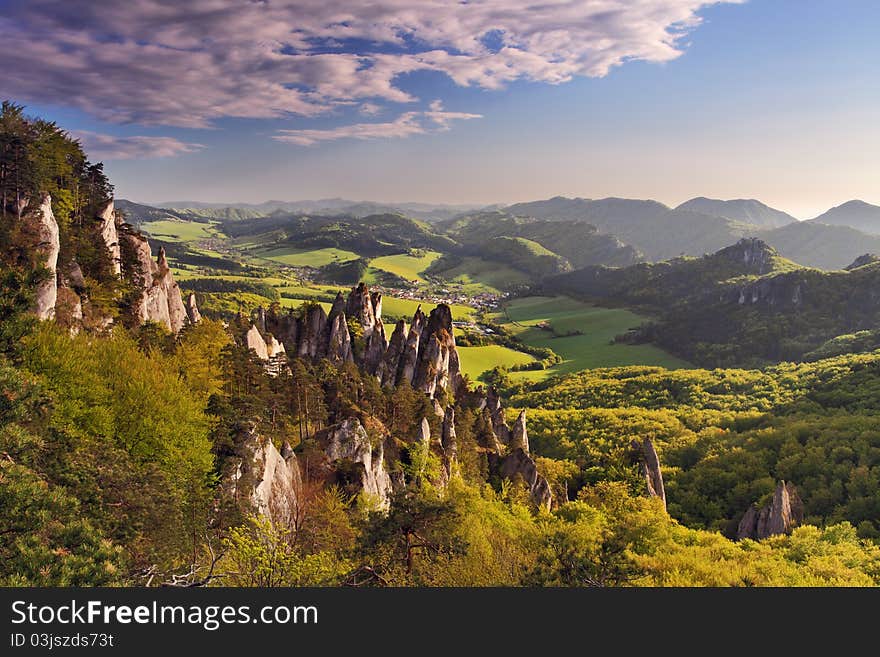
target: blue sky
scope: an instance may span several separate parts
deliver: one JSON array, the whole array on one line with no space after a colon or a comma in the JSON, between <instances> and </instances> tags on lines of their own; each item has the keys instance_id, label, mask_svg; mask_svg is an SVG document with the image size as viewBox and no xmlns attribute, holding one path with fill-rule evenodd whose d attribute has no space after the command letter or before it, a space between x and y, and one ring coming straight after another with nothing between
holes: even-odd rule
<instances>
[{"instance_id":1,"label":"blue sky","mask_svg":"<svg viewBox=\"0 0 880 657\"><path fill-rule=\"evenodd\" d=\"M558 8L539 13L529 1L493 0L464 7L438 2L378 2L386 12L377 20L368 3L289 2L272 18L233 2L222 17L199 12L198 1L166 24L151 0L82 3L0 2L0 56L21 74L0 78L0 96L12 98L80 135L95 159L103 159L120 197L149 202L185 199L228 202L340 196L355 199L469 203L513 202L554 196L653 198L674 205L697 195L725 198L754 197L806 219L854 197L880 204L880 79L879 3L871 1L752 0L743 4L674 0L557 0Z\"/></svg>"}]
</instances>

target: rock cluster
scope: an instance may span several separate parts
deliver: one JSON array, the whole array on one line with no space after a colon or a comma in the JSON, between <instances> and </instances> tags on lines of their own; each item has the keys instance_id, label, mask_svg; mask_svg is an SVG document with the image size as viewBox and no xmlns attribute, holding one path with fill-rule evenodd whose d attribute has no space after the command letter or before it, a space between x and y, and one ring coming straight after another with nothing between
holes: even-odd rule
<instances>
[{"instance_id":1,"label":"rock cluster","mask_svg":"<svg viewBox=\"0 0 880 657\"><path fill-rule=\"evenodd\" d=\"M761 540L774 535L788 534L795 526L803 522L803 506L794 484L780 481L775 490L772 500L762 508L752 505L742 517L737 530L737 540L748 538L757 540Z\"/></svg>"},{"instance_id":2,"label":"rock cluster","mask_svg":"<svg viewBox=\"0 0 880 657\"><path fill-rule=\"evenodd\" d=\"M426 316L419 306L408 328L403 320L398 321L388 340L382 318L382 298L380 293L371 291L361 282L345 297L340 291L327 314L319 304L306 305L297 313L278 314L259 310L253 324L263 335L264 341L279 340L288 355L313 359L325 358L336 364L351 362L373 375L386 387L394 387L405 382L433 397L441 390L457 391L462 385L463 380L453 332L451 311L447 305L440 304ZM262 350L254 348L263 357Z\"/></svg>"},{"instance_id":3,"label":"rock cluster","mask_svg":"<svg viewBox=\"0 0 880 657\"><path fill-rule=\"evenodd\" d=\"M111 199L96 218L99 234L109 254L112 274L118 277L128 274L139 291L134 307L135 316L141 323L150 321L162 324L176 334L187 322L194 323L201 319L194 297L190 297L188 305L184 305L179 288L173 279L163 248L154 262L149 244L143 235L123 225L121 214L116 212ZM82 326L84 314L83 310L88 301L85 291L85 279L78 263L74 259L59 266L59 255L61 250L59 226L53 214L50 195L44 194L39 205L24 215L32 225L35 240L34 249L37 263L50 273L37 287L34 308L35 315L42 320L55 319L74 332ZM102 329L112 323L112 316L94 318L94 325ZM130 248L131 262L123 263L121 240Z\"/></svg>"},{"instance_id":4,"label":"rock cluster","mask_svg":"<svg viewBox=\"0 0 880 657\"><path fill-rule=\"evenodd\" d=\"M509 428L504 419L504 411L496 390L490 386L482 402L482 411L488 432L483 446L488 452L490 468L500 477L514 481L521 480L528 488L532 501L536 506L549 510L552 504L552 494L548 481L538 472L536 464L530 454L526 422L526 411L522 410L515 421L513 429Z\"/></svg>"}]
</instances>

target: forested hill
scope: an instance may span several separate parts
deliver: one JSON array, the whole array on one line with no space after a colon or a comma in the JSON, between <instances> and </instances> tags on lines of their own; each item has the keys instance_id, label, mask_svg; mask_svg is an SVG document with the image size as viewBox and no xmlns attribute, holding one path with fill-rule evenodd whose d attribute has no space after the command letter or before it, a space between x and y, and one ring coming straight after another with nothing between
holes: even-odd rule
<instances>
[{"instance_id":1,"label":"forested hill","mask_svg":"<svg viewBox=\"0 0 880 657\"><path fill-rule=\"evenodd\" d=\"M683 258L661 263L618 269L592 267L564 274L544 282L545 291L634 306L653 311L658 319L626 339L653 341L696 363L708 366L751 366L786 360L801 360L817 350L830 353L824 343L834 341L838 346L835 353L860 347L858 341L847 336L876 328L880 322L880 298L875 291L880 280L880 268L870 264L849 271L827 272L801 267L782 258L763 241L746 240L704 258Z\"/></svg>"}]
</instances>

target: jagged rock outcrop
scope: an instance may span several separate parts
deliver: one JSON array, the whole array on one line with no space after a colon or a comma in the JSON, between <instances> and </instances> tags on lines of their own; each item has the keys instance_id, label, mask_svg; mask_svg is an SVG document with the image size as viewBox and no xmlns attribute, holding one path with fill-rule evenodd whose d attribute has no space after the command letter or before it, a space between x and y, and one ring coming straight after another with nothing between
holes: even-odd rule
<instances>
[{"instance_id":1,"label":"jagged rock outcrop","mask_svg":"<svg viewBox=\"0 0 880 657\"><path fill-rule=\"evenodd\" d=\"M263 361L267 362L276 357L286 353L284 345L271 335L266 338L262 335L256 324L252 324L245 336L245 344L247 348L253 350L257 356Z\"/></svg>"},{"instance_id":2,"label":"jagged rock outcrop","mask_svg":"<svg viewBox=\"0 0 880 657\"><path fill-rule=\"evenodd\" d=\"M57 298L57 263L60 250L59 227L52 211L50 194L44 194L39 206L32 215L35 225L37 243L36 248L39 264L49 270L49 275L37 286L34 311L40 321L54 318Z\"/></svg>"},{"instance_id":3,"label":"jagged rock outcrop","mask_svg":"<svg viewBox=\"0 0 880 657\"><path fill-rule=\"evenodd\" d=\"M122 262L118 231L119 219L115 210L114 201L111 199L98 216L101 235L111 257L112 267L113 271L117 276L121 275L122 270L121 266Z\"/></svg>"},{"instance_id":4,"label":"jagged rock outcrop","mask_svg":"<svg viewBox=\"0 0 880 657\"><path fill-rule=\"evenodd\" d=\"M197 305L196 297L194 293L190 293L187 299L186 306L186 311L188 320L191 324L195 324L201 321L201 315Z\"/></svg>"},{"instance_id":5,"label":"jagged rock outcrop","mask_svg":"<svg viewBox=\"0 0 880 657\"><path fill-rule=\"evenodd\" d=\"M803 504L793 483L780 481L775 490L772 500L762 508L752 505L746 512L738 525L737 534L737 540L748 538L760 540L776 535L788 534L795 526L803 522Z\"/></svg>"},{"instance_id":6,"label":"jagged rock outcrop","mask_svg":"<svg viewBox=\"0 0 880 657\"><path fill-rule=\"evenodd\" d=\"M340 292L335 298L327 315L318 304L308 306L298 314L264 314L266 330L276 336L285 344L288 353L301 357L314 359L327 358L335 363L354 362L365 371L375 376L384 387L394 387L405 382L433 397L441 389L457 393L463 380L452 328L452 315L448 306L440 304L427 316L418 308L409 327L402 320L397 323L389 341L381 318L382 298L380 293L371 291L361 282L352 289L347 297ZM257 318L257 327L265 333Z\"/></svg>"},{"instance_id":7,"label":"jagged rock outcrop","mask_svg":"<svg viewBox=\"0 0 880 657\"><path fill-rule=\"evenodd\" d=\"M529 445L526 424L526 412L524 408L520 413L515 423L511 433L510 446L510 450L521 449L526 453L529 454Z\"/></svg>"},{"instance_id":8,"label":"jagged rock outcrop","mask_svg":"<svg viewBox=\"0 0 880 657\"><path fill-rule=\"evenodd\" d=\"M516 449L499 461L498 471L501 477L514 481L521 480L527 486L533 503L540 508L550 510L552 503L552 495L548 481L538 472L535 461L523 449Z\"/></svg>"},{"instance_id":9,"label":"jagged rock outcrop","mask_svg":"<svg viewBox=\"0 0 880 657\"><path fill-rule=\"evenodd\" d=\"M345 460L360 465L360 482L362 490L375 498L381 508L388 508L393 488L391 478L385 467L384 460L384 442L380 441L374 448L371 444L365 429L357 418L348 418L339 424L324 431L320 437L329 464Z\"/></svg>"},{"instance_id":10,"label":"jagged rock outcrop","mask_svg":"<svg viewBox=\"0 0 880 657\"><path fill-rule=\"evenodd\" d=\"M252 325L245 337L246 346L250 349L254 351L258 358L264 361L269 359L267 344L260 333L256 325Z\"/></svg>"},{"instance_id":11,"label":"jagged rock outcrop","mask_svg":"<svg viewBox=\"0 0 880 657\"><path fill-rule=\"evenodd\" d=\"M352 351L351 337L345 312L341 312L333 316L328 344L327 357L330 362L338 365L347 362L353 362Z\"/></svg>"},{"instance_id":12,"label":"jagged rock outcrop","mask_svg":"<svg viewBox=\"0 0 880 657\"><path fill-rule=\"evenodd\" d=\"M735 264L744 265L746 270L755 274L762 275L773 271L774 259L779 253L760 238L743 238L733 245L717 252L715 256L721 259L726 258Z\"/></svg>"},{"instance_id":13,"label":"jagged rock outcrop","mask_svg":"<svg viewBox=\"0 0 880 657\"><path fill-rule=\"evenodd\" d=\"M302 319L301 326L298 337L299 341L296 354L301 357L315 358L325 356L329 339L327 332L328 323L326 313L320 305L314 305L307 308Z\"/></svg>"},{"instance_id":14,"label":"jagged rock outcrop","mask_svg":"<svg viewBox=\"0 0 880 657\"><path fill-rule=\"evenodd\" d=\"M406 325L403 320L399 320L395 326L382 359L377 367L376 374L382 386L387 387L392 387L396 384L401 363L401 359L404 352L407 339Z\"/></svg>"},{"instance_id":15,"label":"jagged rock outcrop","mask_svg":"<svg viewBox=\"0 0 880 657\"><path fill-rule=\"evenodd\" d=\"M162 324L173 333L178 333L188 320L187 311L182 299L180 288L174 280L168 264L164 248L160 248L157 260L153 261L149 243L143 235L127 230L121 238L126 240L130 251L135 254L132 265L134 282L143 290L135 306L135 314L141 323L150 321Z\"/></svg>"},{"instance_id":16,"label":"jagged rock outcrop","mask_svg":"<svg viewBox=\"0 0 880 657\"><path fill-rule=\"evenodd\" d=\"M457 466L458 452L457 439L455 427L455 413L453 407L449 406L446 410L443 417L441 432L441 446L443 457L443 466L445 473L446 480L451 479Z\"/></svg>"},{"instance_id":17,"label":"jagged rock outcrop","mask_svg":"<svg viewBox=\"0 0 880 657\"><path fill-rule=\"evenodd\" d=\"M371 336L374 330L376 321L376 317L373 300L368 288L362 281L356 287L351 290L345 305L345 312L348 317L357 320L361 325L363 329L363 335L366 340Z\"/></svg>"},{"instance_id":18,"label":"jagged rock outcrop","mask_svg":"<svg viewBox=\"0 0 880 657\"><path fill-rule=\"evenodd\" d=\"M455 381L461 376L453 330L451 309L445 304L440 304L431 311L424 329L420 334L417 364L412 381L413 387L426 393L432 397L438 389L447 390L450 386L450 382Z\"/></svg>"},{"instance_id":19,"label":"jagged rock outcrop","mask_svg":"<svg viewBox=\"0 0 880 657\"><path fill-rule=\"evenodd\" d=\"M665 490L659 458L651 438L647 437L642 441L633 440L631 445L636 455L639 465L640 472L645 480L646 488L647 492L650 497L659 498L663 505L664 511L666 508L666 497Z\"/></svg>"},{"instance_id":20,"label":"jagged rock outcrop","mask_svg":"<svg viewBox=\"0 0 880 657\"><path fill-rule=\"evenodd\" d=\"M880 262L880 256L872 253L862 255L857 258L850 264L843 269L849 271L878 262Z\"/></svg>"},{"instance_id":21,"label":"jagged rock outcrop","mask_svg":"<svg viewBox=\"0 0 880 657\"><path fill-rule=\"evenodd\" d=\"M298 504L302 497L302 478L296 457L288 444L279 452L271 441L258 435L253 424L248 422L236 442L235 455L231 460L227 480L234 498L245 504L251 504L258 513L283 526L288 526L295 517Z\"/></svg>"},{"instance_id":22,"label":"jagged rock outcrop","mask_svg":"<svg viewBox=\"0 0 880 657\"><path fill-rule=\"evenodd\" d=\"M506 422L500 398L494 386L490 386L486 393L484 410L488 415L492 429L498 440L504 444L509 444L511 440L511 430Z\"/></svg>"},{"instance_id":23,"label":"jagged rock outcrop","mask_svg":"<svg viewBox=\"0 0 880 657\"><path fill-rule=\"evenodd\" d=\"M482 410L490 436L482 438L490 443L486 446L489 450L488 458L490 469L496 472L498 476L514 481L522 481L527 486L533 503L540 508L550 510L552 503L552 493L548 481L538 471L536 463L529 453L529 449L525 410L520 411L512 431L504 420L504 410L496 390L490 386L482 403Z\"/></svg>"}]
</instances>

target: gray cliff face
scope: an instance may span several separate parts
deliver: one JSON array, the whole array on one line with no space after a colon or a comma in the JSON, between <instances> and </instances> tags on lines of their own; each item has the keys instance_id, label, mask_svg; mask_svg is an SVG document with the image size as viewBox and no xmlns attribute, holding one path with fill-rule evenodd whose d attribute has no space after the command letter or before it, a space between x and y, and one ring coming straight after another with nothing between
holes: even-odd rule
<instances>
[{"instance_id":1,"label":"gray cliff face","mask_svg":"<svg viewBox=\"0 0 880 657\"><path fill-rule=\"evenodd\" d=\"M269 357L268 351L268 347L265 341L256 325L252 325L245 337L246 346L255 353L257 357L264 361L268 361Z\"/></svg>"},{"instance_id":2,"label":"gray cliff face","mask_svg":"<svg viewBox=\"0 0 880 657\"><path fill-rule=\"evenodd\" d=\"M252 423L245 427L237 442L236 453L227 481L235 498L242 504L250 505L260 514L274 522L287 527L295 517L298 505L302 497L302 478L296 457L288 445L279 452L272 443L257 434Z\"/></svg>"},{"instance_id":3,"label":"gray cliff face","mask_svg":"<svg viewBox=\"0 0 880 657\"><path fill-rule=\"evenodd\" d=\"M57 266L60 249L59 228L51 207L51 198L48 194L44 194L40 205L33 214L38 242L36 247L40 264L49 271L49 276L37 286L34 311L39 320L44 320L55 318L55 307L57 299Z\"/></svg>"},{"instance_id":4,"label":"gray cliff face","mask_svg":"<svg viewBox=\"0 0 880 657\"><path fill-rule=\"evenodd\" d=\"M376 498L381 508L388 508L393 488L391 478L385 468L384 459L384 444L380 441L375 449L371 446L369 438L359 420L355 418L349 418L327 430L324 439L324 452L331 465L337 461L346 460L362 466L361 477L361 486L363 491Z\"/></svg>"},{"instance_id":5,"label":"gray cliff face","mask_svg":"<svg viewBox=\"0 0 880 657\"><path fill-rule=\"evenodd\" d=\"M737 540L748 538L757 540L761 540L772 536L790 533L792 529L803 521L803 505L794 485L780 480L772 499L766 506L759 508L755 505L750 506L740 521L737 531Z\"/></svg>"},{"instance_id":6,"label":"gray cliff face","mask_svg":"<svg viewBox=\"0 0 880 657\"><path fill-rule=\"evenodd\" d=\"M341 312L332 319L328 345L327 358L332 363L338 365L348 362L353 362L351 338L345 312Z\"/></svg>"},{"instance_id":7,"label":"gray cliff face","mask_svg":"<svg viewBox=\"0 0 880 657\"><path fill-rule=\"evenodd\" d=\"M510 450L521 449L526 453L529 454L529 445L526 424L526 412L524 408L520 413L515 423L511 433L510 446Z\"/></svg>"},{"instance_id":8,"label":"gray cliff face","mask_svg":"<svg viewBox=\"0 0 880 657\"><path fill-rule=\"evenodd\" d=\"M731 299L741 306L751 305L768 307L778 310L795 309L804 303L804 296L809 287L808 283L804 275L797 272L788 274L762 278L752 283L737 288L734 292Z\"/></svg>"},{"instance_id":9,"label":"gray cliff face","mask_svg":"<svg viewBox=\"0 0 880 657\"><path fill-rule=\"evenodd\" d=\"M376 375L383 387L395 387L407 338L406 329L406 325L403 320L399 320L396 325L384 354L377 368Z\"/></svg>"},{"instance_id":10,"label":"gray cliff face","mask_svg":"<svg viewBox=\"0 0 880 657\"><path fill-rule=\"evenodd\" d=\"M118 232L118 220L114 205L114 201L110 200L98 217L100 224L100 231L104 242L110 254L111 258L113 271L117 276L121 276L121 251Z\"/></svg>"},{"instance_id":11,"label":"gray cliff face","mask_svg":"<svg viewBox=\"0 0 880 657\"><path fill-rule=\"evenodd\" d=\"M375 328L376 318L374 307L369 290L365 284L361 282L351 291L348 297L345 308L345 312L347 316L358 321L363 328L364 339L368 339L372 334Z\"/></svg>"},{"instance_id":12,"label":"gray cliff face","mask_svg":"<svg viewBox=\"0 0 880 657\"><path fill-rule=\"evenodd\" d=\"M164 249L160 249L157 259L154 263L149 243L142 235L131 232L124 232L123 237L127 242L130 249L135 255L133 266L135 282L142 290L141 297L135 305L135 311L140 323L151 321L162 324L173 333L177 333L189 321L186 307L183 302L181 293L168 264Z\"/></svg>"}]
</instances>

